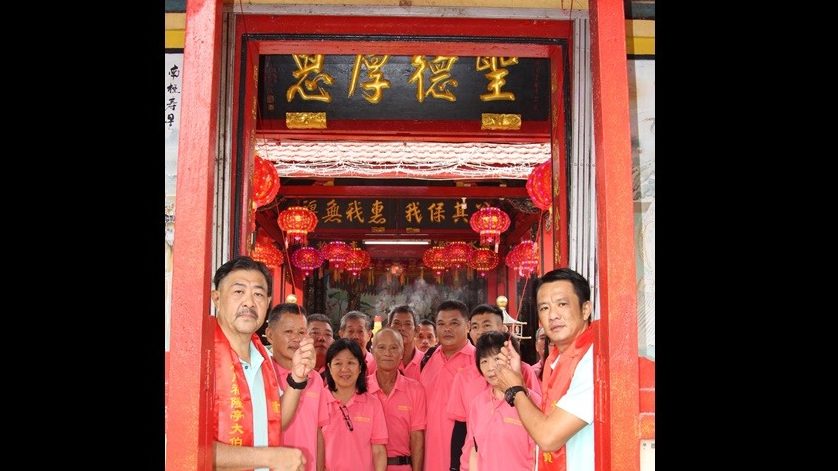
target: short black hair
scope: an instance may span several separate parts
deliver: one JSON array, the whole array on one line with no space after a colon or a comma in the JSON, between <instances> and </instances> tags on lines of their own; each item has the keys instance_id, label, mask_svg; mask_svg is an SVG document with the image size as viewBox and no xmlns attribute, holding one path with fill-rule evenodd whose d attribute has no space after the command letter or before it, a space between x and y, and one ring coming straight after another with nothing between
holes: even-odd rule
<instances>
[{"instance_id":1,"label":"short black hair","mask_svg":"<svg viewBox=\"0 0 838 471\"><path fill-rule=\"evenodd\" d=\"M287 314L306 315L306 309L303 307L295 303L282 303L273 307L270 312L268 316L268 322L269 324L280 319L282 315Z\"/></svg>"},{"instance_id":2,"label":"short black hair","mask_svg":"<svg viewBox=\"0 0 838 471\"><path fill-rule=\"evenodd\" d=\"M503 313L499 307L493 305L487 304L480 304L470 311L468 318L469 322L473 316L488 313L498 315L502 323L504 319Z\"/></svg>"},{"instance_id":3,"label":"short black hair","mask_svg":"<svg viewBox=\"0 0 838 471\"><path fill-rule=\"evenodd\" d=\"M464 319L468 320L469 316L469 310L466 304L460 301L456 300L446 300L439 305L436 310L437 317L440 311L451 310L455 310L459 311Z\"/></svg>"},{"instance_id":4,"label":"short black hair","mask_svg":"<svg viewBox=\"0 0 838 471\"><path fill-rule=\"evenodd\" d=\"M341 338L334 341L327 350L325 361L325 379L328 386L329 390L333 392L337 391L336 383L330 372L330 363L338 353L344 350L349 350L356 358L359 362L360 372L356 382L356 393L365 393L367 390L366 374L367 369L365 357L360 348L353 340L345 338Z\"/></svg>"},{"instance_id":5,"label":"short black hair","mask_svg":"<svg viewBox=\"0 0 838 471\"><path fill-rule=\"evenodd\" d=\"M218 289L222 280L233 271L238 270L251 270L260 271L266 279L267 285L267 293L268 297L272 296L273 281L271 272L264 263L255 260L247 256L240 256L232 259L220 266L216 271L213 280L216 291Z\"/></svg>"},{"instance_id":6,"label":"short black hair","mask_svg":"<svg viewBox=\"0 0 838 471\"><path fill-rule=\"evenodd\" d=\"M590 300L591 294L590 284L586 278L574 270L565 267L553 270L546 273L536 280L534 293L536 293L541 286L546 283L564 280L570 281L574 288L575 293L580 301L580 305Z\"/></svg>"},{"instance_id":7,"label":"short black hair","mask_svg":"<svg viewBox=\"0 0 838 471\"><path fill-rule=\"evenodd\" d=\"M501 351L505 341L510 340L513 348L520 353L520 348L517 340L508 332L489 331L482 334L475 344L475 360L478 371L482 374L480 367L480 359L494 355Z\"/></svg>"},{"instance_id":8,"label":"short black hair","mask_svg":"<svg viewBox=\"0 0 838 471\"><path fill-rule=\"evenodd\" d=\"M387 323L388 326L392 324L392 320L395 314L400 313L407 313L412 316L414 325L418 326L419 322L417 313L411 306L407 305L398 305L400 306L393 307L388 314Z\"/></svg>"},{"instance_id":9,"label":"short black hair","mask_svg":"<svg viewBox=\"0 0 838 471\"><path fill-rule=\"evenodd\" d=\"M434 332L434 335L436 335L436 325L432 320L428 319L422 319L419 323L419 325L422 325L431 326Z\"/></svg>"}]
</instances>

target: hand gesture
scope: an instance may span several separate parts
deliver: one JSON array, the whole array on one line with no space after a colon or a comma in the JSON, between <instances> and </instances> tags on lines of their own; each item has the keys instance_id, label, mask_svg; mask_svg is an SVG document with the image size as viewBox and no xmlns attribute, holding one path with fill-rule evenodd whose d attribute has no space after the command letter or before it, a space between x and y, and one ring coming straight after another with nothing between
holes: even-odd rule
<instances>
[{"instance_id":1,"label":"hand gesture","mask_svg":"<svg viewBox=\"0 0 838 471\"><path fill-rule=\"evenodd\" d=\"M497 357L497 369L496 373L498 380L499 389L505 390L513 386L523 385L523 379L521 371L521 358L517 351L511 345L507 339Z\"/></svg>"},{"instance_id":2,"label":"hand gesture","mask_svg":"<svg viewBox=\"0 0 838 471\"><path fill-rule=\"evenodd\" d=\"M295 381L301 382L306 380L310 371L312 370L315 364L315 352L313 339L307 335L301 339L299 347L293 354L291 371L292 377Z\"/></svg>"}]
</instances>

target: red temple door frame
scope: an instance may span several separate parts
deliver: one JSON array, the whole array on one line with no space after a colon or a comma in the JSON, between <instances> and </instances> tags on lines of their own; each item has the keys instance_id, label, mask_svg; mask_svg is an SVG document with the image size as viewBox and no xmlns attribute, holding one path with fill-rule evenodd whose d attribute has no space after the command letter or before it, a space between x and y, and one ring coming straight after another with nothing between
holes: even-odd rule
<instances>
[{"instance_id":1,"label":"red temple door frame","mask_svg":"<svg viewBox=\"0 0 838 471\"><path fill-rule=\"evenodd\" d=\"M221 47L221 0L191 0L187 3L184 51L183 110L179 145L176 232L180 243L173 256L172 307L166 468L173 470L208 470L212 468L212 420L209 416L212 386L212 318L209 314L210 299L214 176L217 138ZM622 0L591 0L593 96L597 175L596 179L599 235L598 255L599 259L602 321L595 366L597 461L597 470L639 470L639 436L637 332L629 128L624 16ZM246 220L239 219L240 228L248 224Z\"/></svg>"},{"instance_id":2,"label":"red temple door frame","mask_svg":"<svg viewBox=\"0 0 838 471\"><path fill-rule=\"evenodd\" d=\"M639 387L638 331L636 301L636 283L633 205L625 24L623 0L590 0L592 95L593 99L597 210L598 261L600 282L600 327L595 343L595 457L597 470L640 470Z\"/></svg>"}]
</instances>

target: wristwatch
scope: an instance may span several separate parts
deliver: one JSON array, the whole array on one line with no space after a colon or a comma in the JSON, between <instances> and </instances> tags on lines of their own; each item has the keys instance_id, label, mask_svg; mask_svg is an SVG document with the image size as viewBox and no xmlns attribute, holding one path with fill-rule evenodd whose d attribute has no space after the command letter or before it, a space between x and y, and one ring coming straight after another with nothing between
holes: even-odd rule
<instances>
[{"instance_id":1,"label":"wristwatch","mask_svg":"<svg viewBox=\"0 0 838 471\"><path fill-rule=\"evenodd\" d=\"M291 374L292 373L289 373L286 378L289 387L294 389L301 390L305 389L308 379L307 377L304 381L297 383L293 378Z\"/></svg>"},{"instance_id":2,"label":"wristwatch","mask_svg":"<svg viewBox=\"0 0 838 471\"><path fill-rule=\"evenodd\" d=\"M511 406L514 407L515 396L518 392L522 392L528 396L528 392L526 388L522 386L518 385L519 386L513 386L507 389L504 394L505 401Z\"/></svg>"}]
</instances>

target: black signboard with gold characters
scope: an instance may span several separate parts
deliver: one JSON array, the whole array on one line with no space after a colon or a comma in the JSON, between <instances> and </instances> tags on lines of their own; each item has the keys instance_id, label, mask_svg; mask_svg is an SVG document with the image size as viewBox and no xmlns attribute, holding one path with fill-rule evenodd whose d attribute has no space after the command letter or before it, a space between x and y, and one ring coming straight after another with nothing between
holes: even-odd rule
<instances>
[{"instance_id":1,"label":"black signboard with gold characters","mask_svg":"<svg viewBox=\"0 0 838 471\"><path fill-rule=\"evenodd\" d=\"M549 119L550 93L549 60L542 58L499 57L489 56L422 56L293 54L289 55L264 55L259 58L259 112L262 119L286 120L286 113L325 113L329 120L480 120L483 113L519 115L522 121L545 121Z\"/></svg>"},{"instance_id":2,"label":"black signboard with gold characters","mask_svg":"<svg viewBox=\"0 0 838 471\"><path fill-rule=\"evenodd\" d=\"M321 199L304 199L296 202L286 201L280 205L280 211L290 206L302 205L316 213L318 218L317 229L367 229L380 232L393 230L409 232L414 229L420 230L441 229L470 229L469 219L473 213L490 202L464 204L461 199L399 199L377 198L325 198Z\"/></svg>"}]
</instances>

